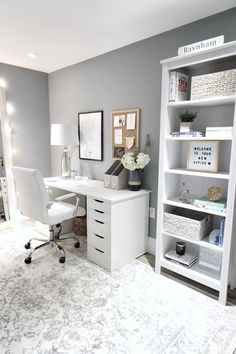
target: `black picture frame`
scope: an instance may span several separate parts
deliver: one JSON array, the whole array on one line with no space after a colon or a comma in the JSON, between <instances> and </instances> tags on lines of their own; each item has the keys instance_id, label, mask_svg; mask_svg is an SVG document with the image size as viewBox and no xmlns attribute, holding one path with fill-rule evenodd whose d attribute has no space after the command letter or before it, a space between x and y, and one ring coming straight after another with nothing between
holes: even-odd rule
<instances>
[{"instance_id":1,"label":"black picture frame","mask_svg":"<svg viewBox=\"0 0 236 354\"><path fill-rule=\"evenodd\" d=\"M98 161L103 161L103 110L99 110L95 111L84 112L78 113L78 124L79 146L79 159Z\"/></svg>"}]
</instances>

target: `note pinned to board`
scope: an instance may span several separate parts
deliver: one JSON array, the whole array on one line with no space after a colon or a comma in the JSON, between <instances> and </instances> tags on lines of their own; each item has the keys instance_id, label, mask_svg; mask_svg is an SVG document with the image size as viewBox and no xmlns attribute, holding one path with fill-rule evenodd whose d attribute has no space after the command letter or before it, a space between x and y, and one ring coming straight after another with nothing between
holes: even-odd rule
<instances>
[{"instance_id":1,"label":"note pinned to board","mask_svg":"<svg viewBox=\"0 0 236 354\"><path fill-rule=\"evenodd\" d=\"M134 113L129 113L128 115L127 113L127 118L126 129L129 130L133 130L135 129L136 121L136 114Z\"/></svg>"},{"instance_id":2,"label":"note pinned to board","mask_svg":"<svg viewBox=\"0 0 236 354\"><path fill-rule=\"evenodd\" d=\"M120 145L121 145L123 140L122 137L122 129L115 129L115 137L114 135L115 140L115 144Z\"/></svg>"}]
</instances>

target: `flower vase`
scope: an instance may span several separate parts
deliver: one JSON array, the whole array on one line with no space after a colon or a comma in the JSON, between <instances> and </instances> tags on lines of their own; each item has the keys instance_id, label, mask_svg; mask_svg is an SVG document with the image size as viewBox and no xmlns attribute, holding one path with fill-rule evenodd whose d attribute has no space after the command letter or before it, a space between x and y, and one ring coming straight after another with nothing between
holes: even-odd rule
<instances>
[{"instance_id":1,"label":"flower vase","mask_svg":"<svg viewBox=\"0 0 236 354\"><path fill-rule=\"evenodd\" d=\"M181 122L180 125L180 132L189 132L193 130L192 127L192 122Z\"/></svg>"},{"instance_id":2,"label":"flower vase","mask_svg":"<svg viewBox=\"0 0 236 354\"><path fill-rule=\"evenodd\" d=\"M140 171L138 170L133 170L135 171L130 171L129 174L128 189L132 191L136 191L140 190L141 186L141 180Z\"/></svg>"}]
</instances>

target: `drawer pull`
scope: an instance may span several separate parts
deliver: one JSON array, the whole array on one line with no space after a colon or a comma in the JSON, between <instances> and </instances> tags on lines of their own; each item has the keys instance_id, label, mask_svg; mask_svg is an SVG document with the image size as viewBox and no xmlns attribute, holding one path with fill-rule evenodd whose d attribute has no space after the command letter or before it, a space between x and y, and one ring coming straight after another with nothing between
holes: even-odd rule
<instances>
[{"instance_id":1,"label":"drawer pull","mask_svg":"<svg viewBox=\"0 0 236 354\"><path fill-rule=\"evenodd\" d=\"M96 209L94 210L99 213L104 214L104 212Z\"/></svg>"},{"instance_id":2,"label":"drawer pull","mask_svg":"<svg viewBox=\"0 0 236 354\"><path fill-rule=\"evenodd\" d=\"M104 239L104 237L97 234L94 234L95 236L99 238Z\"/></svg>"},{"instance_id":3,"label":"drawer pull","mask_svg":"<svg viewBox=\"0 0 236 354\"><path fill-rule=\"evenodd\" d=\"M104 203L104 201L95 199L95 201L100 203Z\"/></svg>"},{"instance_id":4,"label":"drawer pull","mask_svg":"<svg viewBox=\"0 0 236 354\"><path fill-rule=\"evenodd\" d=\"M97 248L94 249L99 252L104 254L104 252Z\"/></svg>"},{"instance_id":5,"label":"drawer pull","mask_svg":"<svg viewBox=\"0 0 236 354\"><path fill-rule=\"evenodd\" d=\"M95 219L95 222L102 224L104 224L104 222L100 221Z\"/></svg>"}]
</instances>

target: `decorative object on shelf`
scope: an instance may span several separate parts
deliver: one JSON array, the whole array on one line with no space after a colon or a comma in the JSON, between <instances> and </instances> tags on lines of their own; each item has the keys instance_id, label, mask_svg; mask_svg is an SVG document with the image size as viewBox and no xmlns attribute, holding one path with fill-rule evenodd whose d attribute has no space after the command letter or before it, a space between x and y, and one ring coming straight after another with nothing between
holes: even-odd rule
<instances>
[{"instance_id":1,"label":"decorative object on shelf","mask_svg":"<svg viewBox=\"0 0 236 354\"><path fill-rule=\"evenodd\" d=\"M208 172L216 173L218 170L218 165L219 145L219 141L197 141L195 142L191 141L190 143L189 141L188 151L187 166L187 170L197 171Z\"/></svg>"},{"instance_id":2,"label":"decorative object on shelf","mask_svg":"<svg viewBox=\"0 0 236 354\"><path fill-rule=\"evenodd\" d=\"M188 251L183 255L178 255L175 248L173 248L165 253L165 258L178 264L186 267L189 268L191 267L197 262L198 258L196 255Z\"/></svg>"},{"instance_id":3,"label":"decorative object on shelf","mask_svg":"<svg viewBox=\"0 0 236 354\"><path fill-rule=\"evenodd\" d=\"M209 243L217 245L221 247L223 246L224 230L224 224L225 222L223 217L220 221L219 229L213 229L209 235Z\"/></svg>"},{"instance_id":4,"label":"decorative object on shelf","mask_svg":"<svg viewBox=\"0 0 236 354\"><path fill-rule=\"evenodd\" d=\"M221 188L217 186L213 186L209 188L207 194L207 199L210 201L216 201L220 200L221 196L222 196L221 189Z\"/></svg>"},{"instance_id":5,"label":"decorative object on shelf","mask_svg":"<svg viewBox=\"0 0 236 354\"><path fill-rule=\"evenodd\" d=\"M148 154L140 153L137 152L133 153L128 153L123 156L121 161L123 165L126 169L130 171L129 175L128 188L133 191L138 191L141 187L141 172L144 168L150 161L151 160Z\"/></svg>"},{"instance_id":6,"label":"decorative object on shelf","mask_svg":"<svg viewBox=\"0 0 236 354\"><path fill-rule=\"evenodd\" d=\"M206 127L206 138L210 138L217 139L217 138L222 139L232 139L233 133L233 128L232 126L228 126L226 127Z\"/></svg>"},{"instance_id":7,"label":"decorative object on shelf","mask_svg":"<svg viewBox=\"0 0 236 354\"><path fill-rule=\"evenodd\" d=\"M188 92L188 76L185 74L179 72L173 71L170 73L169 86L169 101L175 101L173 102L179 101L183 101L187 100Z\"/></svg>"},{"instance_id":8,"label":"decorative object on shelf","mask_svg":"<svg viewBox=\"0 0 236 354\"><path fill-rule=\"evenodd\" d=\"M199 241L203 238L208 235L211 229L212 223L212 216L207 214L196 211L188 210L180 208L176 208L171 212L164 212L164 218L163 227L164 231L173 235L180 236L190 240Z\"/></svg>"},{"instance_id":9,"label":"decorative object on shelf","mask_svg":"<svg viewBox=\"0 0 236 354\"><path fill-rule=\"evenodd\" d=\"M79 155L80 159L91 160L96 160L100 161L103 160L103 111L96 111L92 112L86 112L78 114L78 125L80 144Z\"/></svg>"},{"instance_id":10,"label":"decorative object on shelf","mask_svg":"<svg viewBox=\"0 0 236 354\"><path fill-rule=\"evenodd\" d=\"M196 100L209 97L230 96L235 94L236 90L236 69L232 69L224 71L201 75L196 76L192 76L191 83L191 100Z\"/></svg>"},{"instance_id":11,"label":"decorative object on shelf","mask_svg":"<svg viewBox=\"0 0 236 354\"><path fill-rule=\"evenodd\" d=\"M193 200L192 197L192 195L186 185L184 181L183 183L182 181L181 186L179 198L179 200L183 202L184 203L191 204Z\"/></svg>"},{"instance_id":12,"label":"decorative object on shelf","mask_svg":"<svg viewBox=\"0 0 236 354\"><path fill-rule=\"evenodd\" d=\"M139 149L139 131L140 109L130 109L128 110L121 110L112 112L112 159L121 159L123 155L129 152L133 153Z\"/></svg>"},{"instance_id":13,"label":"decorative object on shelf","mask_svg":"<svg viewBox=\"0 0 236 354\"><path fill-rule=\"evenodd\" d=\"M192 123L197 116L198 112L186 111L179 113L179 118L181 122L180 125L180 131L181 133L190 132L192 131Z\"/></svg>"},{"instance_id":14,"label":"decorative object on shelf","mask_svg":"<svg viewBox=\"0 0 236 354\"><path fill-rule=\"evenodd\" d=\"M176 244L176 254L181 256L185 254L186 247L186 243L182 241L177 241Z\"/></svg>"},{"instance_id":15,"label":"decorative object on shelf","mask_svg":"<svg viewBox=\"0 0 236 354\"><path fill-rule=\"evenodd\" d=\"M183 55L187 55L195 53L200 52L217 47L221 46L224 42L224 35L220 35L220 36L215 37L198 42L193 43L188 45L183 46L178 48L178 54L179 56Z\"/></svg>"},{"instance_id":16,"label":"decorative object on shelf","mask_svg":"<svg viewBox=\"0 0 236 354\"><path fill-rule=\"evenodd\" d=\"M70 178L71 174L70 155L69 145L70 146L72 146L79 145L79 141L77 131L77 129L75 125L62 124L51 124L51 145L60 146L64 146L64 148L61 159L61 177L64 178Z\"/></svg>"}]
</instances>

